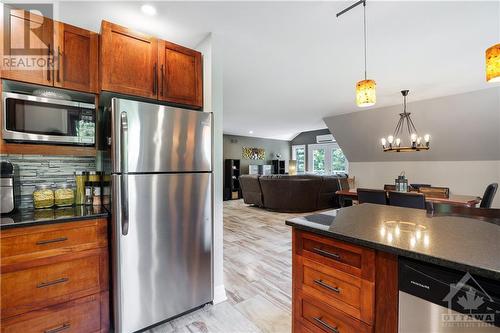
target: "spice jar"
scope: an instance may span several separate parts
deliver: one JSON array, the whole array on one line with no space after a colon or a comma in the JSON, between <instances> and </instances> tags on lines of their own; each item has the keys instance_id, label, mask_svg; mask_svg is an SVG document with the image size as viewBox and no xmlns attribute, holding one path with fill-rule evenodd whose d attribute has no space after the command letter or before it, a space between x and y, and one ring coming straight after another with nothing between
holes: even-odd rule
<instances>
[{"instance_id":1,"label":"spice jar","mask_svg":"<svg viewBox=\"0 0 500 333\"><path fill-rule=\"evenodd\" d=\"M93 206L101 206L101 191L100 182L93 182Z\"/></svg>"},{"instance_id":2,"label":"spice jar","mask_svg":"<svg viewBox=\"0 0 500 333\"><path fill-rule=\"evenodd\" d=\"M37 185L35 190L33 193L33 202L34 206L36 209L45 208L49 208L53 206L54 204L54 193L50 184L40 184L42 185Z\"/></svg>"},{"instance_id":3,"label":"spice jar","mask_svg":"<svg viewBox=\"0 0 500 333\"><path fill-rule=\"evenodd\" d=\"M86 181L85 184L85 205L92 205L93 203L92 186L92 182L88 181Z\"/></svg>"},{"instance_id":4,"label":"spice jar","mask_svg":"<svg viewBox=\"0 0 500 333\"><path fill-rule=\"evenodd\" d=\"M55 201L55 205L60 207L69 206L73 205L73 204L75 200L73 187L70 184L66 183L62 183L60 184L59 184L54 192Z\"/></svg>"},{"instance_id":5,"label":"spice jar","mask_svg":"<svg viewBox=\"0 0 500 333\"><path fill-rule=\"evenodd\" d=\"M94 182L100 182L101 180L101 178L102 172L91 171L89 175L89 181Z\"/></svg>"},{"instance_id":6,"label":"spice jar","mask_svg":"<svg viewBox=\"0 0 500 333\"><path fill-rule=\"evenodd\" d=\"M111 192L110 182L109 181L105 181L103 184L102 193L102 204L104 205L108 205L110 204Z\"/></svg>"}]
</instances>

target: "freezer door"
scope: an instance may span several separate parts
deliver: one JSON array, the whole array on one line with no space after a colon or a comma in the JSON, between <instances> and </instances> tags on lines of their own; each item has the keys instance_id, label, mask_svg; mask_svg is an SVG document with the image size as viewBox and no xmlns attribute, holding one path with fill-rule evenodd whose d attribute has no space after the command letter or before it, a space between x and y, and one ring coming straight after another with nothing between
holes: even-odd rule
<instances>
[{"instance_id":1,"label":"freezer door","mask_svg":"<svg viewBox=\"0 0 500 333\"><path fill-rule=\"evenodd\" d=\"M114 281L115 331L124 333L133 332L160 322L209 302L213 300L212 283L212 231L211 208L211 174L207 173L183 174L113 175L113 275ZM128 189L128 197L122 194L123 183ZM124 217L128 230L124 232ZM123 205L123 200L127 200L128 204Z\"/></svg>"},{"instance_id":2,"label":"freezer door","mask_svg":"<svg viewBox=\"0 0 500 333\"><path fill-rule=\"evenodd\" d=\"M211 113L175 108L167 106L122 99L112 98L112 141L113 173L131 172L136 173L211 171L211 122Z\"/></svg>"}]
</instances>

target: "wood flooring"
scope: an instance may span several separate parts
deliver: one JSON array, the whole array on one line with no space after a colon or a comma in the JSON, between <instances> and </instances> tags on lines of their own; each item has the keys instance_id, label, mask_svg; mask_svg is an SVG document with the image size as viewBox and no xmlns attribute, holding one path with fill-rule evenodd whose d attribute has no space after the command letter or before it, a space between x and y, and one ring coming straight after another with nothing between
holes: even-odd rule
<instances>
[{"instance_id":1,"label":"wood flooring","mask_svg":"<svg viewBox=\"0 0 500 333\"><path fill-rule=\"evenodd\" d=\"M149 333L207 332L236 333L242 332L285 333L291 332L291 228L284 223L287 218L301 215L270 212L265 210L245 205L242 200L224 201L224 283L228 299L227 301L216 305L208 305L201 309L154 328Z\"/></svg>"}]
</instances>

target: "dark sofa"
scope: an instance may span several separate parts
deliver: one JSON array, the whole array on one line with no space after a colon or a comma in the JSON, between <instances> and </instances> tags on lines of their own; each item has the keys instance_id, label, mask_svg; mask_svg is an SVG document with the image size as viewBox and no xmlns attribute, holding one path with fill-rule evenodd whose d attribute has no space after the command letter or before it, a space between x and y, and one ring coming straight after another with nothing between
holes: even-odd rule
<instances>
[{"instance_id":1,"label":"dark sofa","mask_svg":"<svg viewBox=\"0 0 500 333\"><path fill-rule=\"evenodd\" d=\"M341 188L341 184L345 186L345 177L333 176L299 175L272 175L268 176L246 175L242 175L239 179L244 201L247 204L251 204L271 210L281 212L306 212L331 208L338 208L339 206L335 192Z\"/></svg>"}]
</instances>

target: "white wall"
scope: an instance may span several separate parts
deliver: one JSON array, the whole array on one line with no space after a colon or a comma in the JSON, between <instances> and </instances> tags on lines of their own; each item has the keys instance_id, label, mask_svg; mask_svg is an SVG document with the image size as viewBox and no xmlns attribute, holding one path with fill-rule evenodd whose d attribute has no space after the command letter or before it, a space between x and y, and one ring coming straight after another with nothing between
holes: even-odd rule
<instances>
[{"instance_id":1,"label":"white wall","mask_svg":"<svg viewBox=\"0 0 500 333\"><path fill-rule=\"evenodd\" d=\"M213 264L214 304L227 300L223 280L223 205L222 201L223 195L223 132L222 128L223 120L223 109L222 60L220 52L221 48L221 40L219 35L210 34L195 48L199 51L203 53L204 98L204 112L213 112L213 229L214 235L213 239L214 243L213 250Z\"/></svg>"},{"instance_id":2,"label":"white wall","mask_svg":"<svg viewBox=\"0 0 500 333\"><path fill-rule=\"evenodd\" d=\"M400 161L398 162L391 161L387 162L351 162L349 165L349 174L356 177L356 187L381 188L385 184L393 184L395 179L403 169L410 183L428 183L434 186L442 186L450 188L450 192L454 194L473 195L482 196L487 185L493 182L500 183L500 161ZM494 200L492 208L500 208L500 190Z\"/></svg>"}]
</instances>

